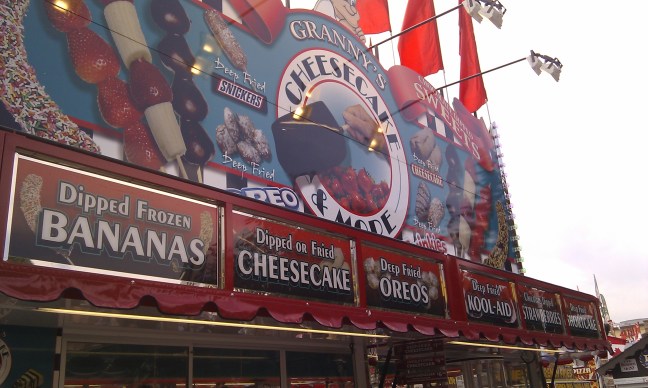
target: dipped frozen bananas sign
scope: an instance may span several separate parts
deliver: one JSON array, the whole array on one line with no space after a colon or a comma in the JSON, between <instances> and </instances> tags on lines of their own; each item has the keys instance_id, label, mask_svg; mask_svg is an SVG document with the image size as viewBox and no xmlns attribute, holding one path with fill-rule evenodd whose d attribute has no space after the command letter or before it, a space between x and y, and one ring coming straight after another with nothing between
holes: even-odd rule
<instances>
[{"instance_id":1,"label":"dipped frozen bananas sign","mask_svg":"<svg viewBox=\"0 0 648 388\"><path fill-rule=\"evenodd\" d=\"M200 283L214 286L218 285L219 271L217 237L217 207L190 199L48 162L19 155L13 182L11 202L13 206L7 233L8 248L3 260L82 271L178 283Z\"/></svg>"},{"instance_id":2,"label":"dipped frozen bananas sign","mask_svg":"<svg viewBox=\"0 0 648 388\"><path fill-rule=\"evenodd\" d=\"M353 280L351 266L350 241L314 231L242 213L235 212L232 221L234 233L234 287L261 292L266 292L310 299L316 299L346 303L354 303Z\"/></svg>"},{"instance_id":3,"label":"dipped frozen bananas sign","mask_svg":"<svg viewBox=\"0 0 648 388\"><path fill-rule=\"evenodd\" d=\"M371 246L362 245L362 268L364 275L365 291L367 299L367 305L377 307L424 314L430 314L446 317L446 302L444 284L439 264L397 254L393 252L376 248Z\"/></svg>"},{"instance_id":4,"label":"dipped frozen bananas sign","mask_svg":"<svg viewBox=\"0 0 648 388\"><path fill-rule=\"evenodd\" d=\"M287 9L280 0L193 1L189 0L114 0L18 1L0 0L0 57L1 75L6 81L1 97L6 109L2 121L24 131L219 188L393 238L399 238L436 251L502 267L510 253L504 196L487 130L457 103L450 105L424 79L402 65L385 70L352 28L328 14L300 9Z\"/></svg>"}]
</instances>

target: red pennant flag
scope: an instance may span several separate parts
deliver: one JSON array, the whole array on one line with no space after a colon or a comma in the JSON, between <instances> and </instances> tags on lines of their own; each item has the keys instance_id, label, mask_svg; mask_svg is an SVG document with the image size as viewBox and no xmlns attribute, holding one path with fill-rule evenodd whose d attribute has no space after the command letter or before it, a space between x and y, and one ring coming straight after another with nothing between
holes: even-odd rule
<instances>
[{"instance_id":1,"label":"red pennant flag","mask_svg":"<svg viewBox=\"0 0 648 388\"><path fill-rule=\"evenodd\" d=\"M433 20L401 35L399 39L398 48L401 64L415 71L424 76L436 73L443 68L443 63L436 20ZM403 31L410 27L430 18L435 16L435 12L433 0L409 0L404 17L402 28Z\"/></svg>"},{"instance_id":2,"label":"red pennant flag","mask_svg":"<svg viewBox=\"0 0 648 388\"><path fill-rule=\"evenodd\" d=\"M364 34L375 34L387 31L391 31L390 21L387 0L357 0L356 5L356 9L360 17L358 24Z\"/></svg>"},{"instance_id":3,"label":"red pennant flag","mask_svg":"<svg viewBox=\"0 0 648 388\"><path fill-rule=\"evenodd\" d=\"M461 57L460 72L460 79L481 73L471 16L467 12L464 7L460 7L459 12L459 26L460 32L459 53ZM472 113L478 110L487 100L486 92L482 77L481 75L460 83L459 99L464 106Z\"/></svg>"}]
</instances>

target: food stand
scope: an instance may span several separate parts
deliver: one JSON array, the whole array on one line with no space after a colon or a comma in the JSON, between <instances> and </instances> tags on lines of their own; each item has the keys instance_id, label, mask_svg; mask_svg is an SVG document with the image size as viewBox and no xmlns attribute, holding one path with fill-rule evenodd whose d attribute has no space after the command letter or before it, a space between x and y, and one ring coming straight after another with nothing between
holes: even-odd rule
<instances>
[{"instance_id":1,"label":"food stand","mask_svg":"<svg viewBox=\"0 0 648 388\"><path fill-rule=\"evenodd\" d=\"M484 123L468 113L457 100L451 106L423 78L398 65L386 71L349 30L330 17L309 10L287 10L280 1L232 1L222 8L198 1L77 1L63 8L53 2L2 1L2 111L0 196L3 240L0 273L1 381L46 386L333 386L365 386L383 384L434 384L438 386L497 386L535 384L542 379L538 351L599 353L608 350L595 297L519 275L510 215L493 142Z\"/></svg>"}]
</instances>

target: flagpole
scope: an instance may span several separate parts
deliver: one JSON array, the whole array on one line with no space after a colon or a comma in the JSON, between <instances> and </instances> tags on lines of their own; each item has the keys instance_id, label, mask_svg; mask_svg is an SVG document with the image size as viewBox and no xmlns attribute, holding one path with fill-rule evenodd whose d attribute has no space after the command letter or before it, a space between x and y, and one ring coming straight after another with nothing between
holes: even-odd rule
<instances>
[{"instance_id":1,"label":"flagpole","mask_svg":"<svg viewBox=\"0 0 648 388\"><path fill-rule=\"evenodd\" d=\"M367 50L368 51L382 44L392 40L397 37L402 35L412 30L430 22L453 11L458 9L464 5L460 4L440 14L433 16L414 25L409 27L406 29L396 34L395 34L384 40L368 47Z\"/></svg>"},{"instance_id":2,"label":"flagpole","mask_svg":"<svg viewBox=\"0 0 648 388\"><path fill-rule=\"evenodd\" d=\"M527 57L523 57L523 58L518 59L503 65L472 75L446 85L445 85L435 89L438 91L440 91L450 86L452 86L460 83L480 76L505 67L512 65L516 63L521 62L527 59Z\"/></svg>"}]
</instances>

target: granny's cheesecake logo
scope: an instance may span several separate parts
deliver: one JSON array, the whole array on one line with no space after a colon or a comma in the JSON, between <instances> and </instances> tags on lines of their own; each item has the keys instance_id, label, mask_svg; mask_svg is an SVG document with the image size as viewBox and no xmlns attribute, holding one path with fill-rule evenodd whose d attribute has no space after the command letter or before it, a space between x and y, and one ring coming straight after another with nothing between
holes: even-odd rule
<instances>
[{"instance_id":1,"label":"granny's cheesecake logo","mask_svg":"<svg viewBox=\"0 0 648 388\"><path fill-rule=\"evenodd\" d=\"M409 183L404 147L390 111L381 94L385 79L360 55L347 58L348 54L322 49L313 49L299 52L288 62L279 84L277 119L272 127L279 161L293 180L305 203L317 216L383 235L393 237L399 232L407 213Z\"/></svg>"}]
</instances>

